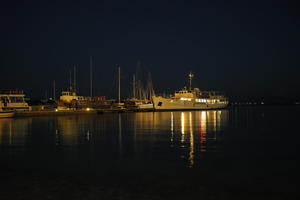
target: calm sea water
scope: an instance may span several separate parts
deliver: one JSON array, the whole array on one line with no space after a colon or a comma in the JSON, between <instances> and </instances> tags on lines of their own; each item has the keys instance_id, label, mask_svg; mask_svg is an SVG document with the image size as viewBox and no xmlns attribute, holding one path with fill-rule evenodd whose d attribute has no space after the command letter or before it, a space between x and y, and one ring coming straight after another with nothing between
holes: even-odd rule
<instances>
[{"instance_id":1,"label":"calm sea water","mask_svg":"<svg viewBox=\"0 0 300 200\"><path fill-rule=\"evenodd\" d=\"M269 107L239 107L222 110L205 111L126 113L115 114L20 118L12 119L0 119L0 163L1 187L0 191L1 199L183 199L285 199L298 196L297 185L293 181L298 181L299 141L299 123L300 107Z\"/></svg>"}]
</instances>

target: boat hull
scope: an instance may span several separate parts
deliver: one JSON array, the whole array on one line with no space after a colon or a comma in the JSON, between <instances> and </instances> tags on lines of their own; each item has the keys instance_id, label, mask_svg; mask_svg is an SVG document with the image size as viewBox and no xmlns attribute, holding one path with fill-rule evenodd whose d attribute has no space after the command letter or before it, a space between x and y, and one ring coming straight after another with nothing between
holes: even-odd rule
<instances>
[{"instance_id":1,"label":"boat hull","mask_svg":"<svg viewBox=\"0 0 300 200\"><path fill-rule=\"evenodd\" d=\"M223 102L210 104L206 103L199 103L192 101L183 101L178 99L166 98L153 96L152 98L155 110L199 110L216 109L220 109L225 108L228 104L228 102Z\"/></svg>"},{"instance_id":2,"label":"boat hull","mask_svg":"<svg viewBox=\"0 0 300 200\"><path fill-rule=\"evenodd\" d=\"M141 105L137 105L137 109L140 110L153 110L153 104L139 104Z\"/></svg>"},{"instance_id":3,"label":"boat hull","mask_svg":"<svg viewBox=\"0 0 300 200\"><path fill-rule=\"evenodd\" d=\"M0 111L0 118L10 118L14 116L14 112L6 111Z\"/></svg>"}]
</instances>

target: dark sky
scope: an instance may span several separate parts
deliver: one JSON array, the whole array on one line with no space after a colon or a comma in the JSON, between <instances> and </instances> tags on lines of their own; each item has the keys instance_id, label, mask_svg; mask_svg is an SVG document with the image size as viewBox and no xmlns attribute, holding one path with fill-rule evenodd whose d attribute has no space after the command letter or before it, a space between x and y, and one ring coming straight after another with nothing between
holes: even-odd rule
<instances>
[{"instance_id":1,"label":"dark sky","mask_svg":"<svg viewBox=\"0 0 300 200\"><path fill-rule=\"evenodd\" d=\"M68 86L68 72L76 63L78 74L78 86L80 94L89 95L89 57L93 55L94 65L94 95L112 95L115 87L116 71L117 63L122 67L122 83L129 87L129 78L135 70L138 61L142 62L145 70L151 71L156 92L171 92L185 85L187 72L193 71L195 75L194 86L206 90L220 90L225 92L232 98L271 96L299 96L300 90L299 68L300 28L299 6L293 1L198 1L115 1L111 0L103 1L91 1L38 1L2 1L0 8L1 17L0 48L0 89L25 89L27 96L36 97L44 95L46 90L51 94L51 82L56 79L58 92Z\"/></svg>"}]
</instances>

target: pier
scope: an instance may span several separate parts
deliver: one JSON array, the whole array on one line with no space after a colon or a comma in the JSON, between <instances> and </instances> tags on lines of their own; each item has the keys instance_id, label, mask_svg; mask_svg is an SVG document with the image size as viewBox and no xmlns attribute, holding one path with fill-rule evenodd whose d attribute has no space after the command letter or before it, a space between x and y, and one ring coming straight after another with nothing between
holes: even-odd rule
<instances>
[{"instance_id":1,"label":"pier","mask_svg":"<svg viewBox=\"0 0 300 200\"><path fill-rule=\"evenodd\" d=\"M14 116L15 117L25 117L44 116L55 116L74 115L95 115L109 113L116 113L135 112L140 112L155 111L153 110L148 110L142 111L138 110L126 109L93 109L89 110L63 110L55 111L57 110L38 111L30 111L16 112Z\"/></svg>"}]
</instances>

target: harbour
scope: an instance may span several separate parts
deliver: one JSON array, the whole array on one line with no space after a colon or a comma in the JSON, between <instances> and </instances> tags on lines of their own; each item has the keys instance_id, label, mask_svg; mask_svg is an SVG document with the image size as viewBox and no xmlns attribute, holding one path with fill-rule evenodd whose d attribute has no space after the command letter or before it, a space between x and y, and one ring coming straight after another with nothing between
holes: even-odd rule
<instances>
[{"instance_id":1,"label":"harbour","mask_svg":"<svg viewBox=\"0 0 300 200\"><path fill-rule=\"evenodd\" d=\"M253 1L178 1L39 1L1 1L0 62L0 200L279 200L300 199L299 185L300 153L299 117L300 113L300 30L299 1L281 0Z\"/></svg>"},{"instance_id":2,"label":"harbour","mask_svg":"<svg viewBox=\"0 0 300 200\"><path fill-rule=\"evenodd\" d=\"M121 100L121 85L120 81L121 71L119 66L118 69L118 100L106 100L105 96L99 97L86 97L77 95L76 84L76 67L73 72L74 77L72 81L72 73L70 73L70 85L68 91L62 91L62 93L58 100L55 100L55 83L53 86L53 99L48 99L52 101L51 105L29 106L25 99L25 95L23 91L9 91L0 93L0 107L2 111L2 117L21 117L36 116L59 115L88 114L99 114L115 112L141 112L152 111L175 110L197 110L220 109L225 108L229 103L227 99L224 95L218 95L214 92L203 92L196 88L192 89L192 79L194 75L191 73L188 74L189 82L189 89L185 88L174 93L176 94L170 98L165 98L160 96L156 96L153 88L151 78L148 81L148 87L146 91L150 92L147 94L140 89L135 87L135 76L133 76L133 98ZM4 111L8 111L15 112L13 116L8 113L4 113ZM136 98L136 91L139 91L140 97Z\"/></svg>"}]
</instances>

